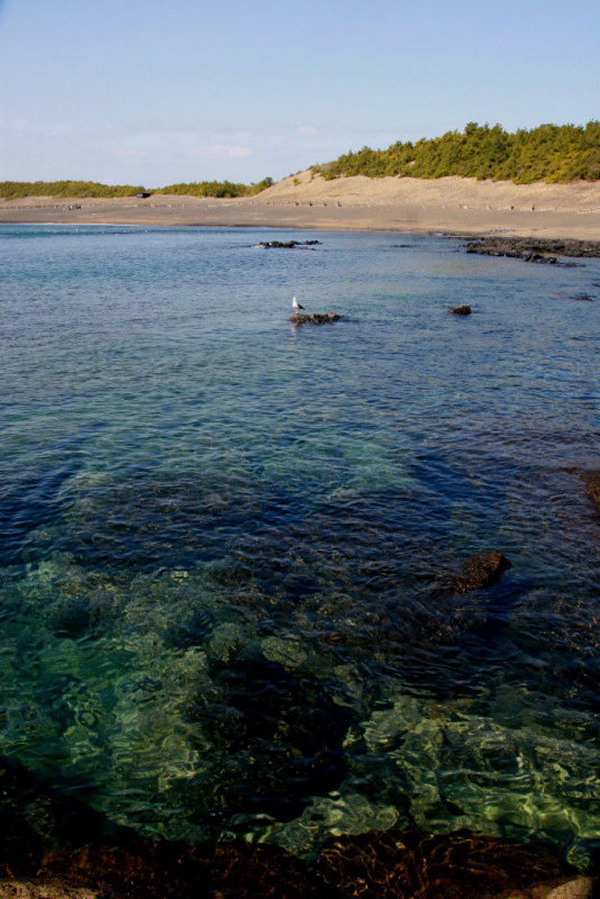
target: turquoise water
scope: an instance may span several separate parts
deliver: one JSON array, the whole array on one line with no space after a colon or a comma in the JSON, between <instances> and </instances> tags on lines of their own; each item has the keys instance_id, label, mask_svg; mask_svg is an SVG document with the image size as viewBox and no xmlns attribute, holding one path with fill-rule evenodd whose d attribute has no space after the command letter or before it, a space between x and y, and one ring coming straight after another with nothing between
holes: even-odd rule
<instances>
[{"instance_id":1,"label":"turquoise water","mask_svg":"<svg viewBox=\"0 0 600 899\"><path fill-rule=\"evenodd\" d=\"M599 468L600 260L573 267L541 266L463 254L459 241L432 236L361 233L0 225L3 263L1 306L3 339L1 452L0 751L111 818L149 836L194 841L237 834L307 854L330 835L400 826L447 832L466 826L482 833L554 842L583 870L600 844L600 730L599 725L600 523L575 468ZM503 550L513 566L496 588L458 596L444 586L470 554ZM309 311L338 311L344 318L333 326L293 328L289 321L294 293ZM317 238L315 249L262 250L259 241ZM467 301L475 312L468 318L447 315L447 308Z\"/></svg>"}]
</instances>

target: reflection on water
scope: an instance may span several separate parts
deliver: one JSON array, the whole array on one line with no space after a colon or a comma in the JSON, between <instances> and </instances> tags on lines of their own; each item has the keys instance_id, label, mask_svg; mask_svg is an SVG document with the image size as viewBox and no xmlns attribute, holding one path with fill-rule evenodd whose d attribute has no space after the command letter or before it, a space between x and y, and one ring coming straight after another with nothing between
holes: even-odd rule
<instances>
[{"instance_id":1,"label":"reflection on water","mask_svg":"<svg viewBox=\"0 0 600 899\"><path fill-rule=\"evenodd\" d=\"M314 253L260 252L253 247L265 235L230 231L2 228L14 265L3 300L7 325L0 499L2 538L0 751L75 793L112 819L152 836L193 840L228 834L277 843L304 855L329 836L416 825L441 834L467 827L481 833L551 841L584 869L600 833L598 691L600 601L597 518L574 468L597 468L599 302L568 303L564 296L597 293L598 262L570 270L459 256L455 241L409 235L399 248L393 235L324 234ZM495 588L455 594L451 579L467 556L494 549L507 553L513 568ZM289 302L295 293L311 311L338 310L341 323L289 332ZM469 321L445 314L458 301L472 303Z\"/></svg>"}]
</instances>

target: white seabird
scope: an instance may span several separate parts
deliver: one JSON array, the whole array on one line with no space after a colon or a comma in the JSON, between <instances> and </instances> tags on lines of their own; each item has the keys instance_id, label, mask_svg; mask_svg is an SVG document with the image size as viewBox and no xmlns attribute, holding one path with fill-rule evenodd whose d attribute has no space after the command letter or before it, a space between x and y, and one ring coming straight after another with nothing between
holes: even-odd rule
<instances>
[{"instance_id":1,"label":"white seabird","mask_svg":"<svg viewBox=\"0 0 600 899\"><path fill-rule=\"evenodd\" d=\"M292 306L295 312L299 310L304 310L304 307L300 304L298 302L295 296L292 299Z\"/></svg>"}]
</instances>

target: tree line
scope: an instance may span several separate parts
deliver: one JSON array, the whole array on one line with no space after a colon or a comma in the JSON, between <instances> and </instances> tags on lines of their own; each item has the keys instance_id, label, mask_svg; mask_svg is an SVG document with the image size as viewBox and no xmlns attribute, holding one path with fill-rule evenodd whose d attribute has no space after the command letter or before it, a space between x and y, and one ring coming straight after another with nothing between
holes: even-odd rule
<instances>
[{"instance_id":1,"label":"tree line","mask_svg":"<svg viewBox=\"0 0 600 899\"><path fill-rule=\"evenodd\" d=\"M113 198L134 196L145 193L172 194L209 197L237 197L254 195L273 185L273 179L268 177L256 184L238 184L227 181L208 181L176 184L150 191L142 186L120 185L107 185L95 182L81 181L27 182L5 181L0 183L0 197L8 200L24 198L30 196L48 196L60 198Z\"/></svg>"},{"instance_id":2,"label":"tree line","mask_svg":"<svg viewBox=\"0 0 600 899\"><path fill-rule=\"evenodd\" d=\"M65 181L45 182L41 181L29 182L22 182L8 181L0 182L0 197L7 199L16 199L31 196L50 196L64 198L78 198L91 197L110 198L130 196L134 196L145 189L140 186L117 185L111 186L94 182L65 180Z\"/></svg>"},{"instance_id":3,"label":"tree line","mask_svg":"<svg viewBox=\"0 0 600 899\"><path fill-rule=\"evenodd\" d=\"M231 198L255 195L273 185L273 178L267 177L258 183L249 185L227 181L208 181L174 184L154 191L155 193L164 194L194 196L222 198Z\"/></svg>"},{"instance_id":4,"label":"tree line","mask_svg":"<svg viewBox=\"0 0 600 899\"><path fill-rule=\"evenodd\" d=\"M577 180L600 180L600 121L591 121L584 126L545 124L529 130L521 129L513 133L505 131L501 125L468 123L463 131L451 131L439 137L411 142L396 142L385 150L373 149L367 146L356 152L349 152L330 163L312 166L311 170L329 180L345 176L362 175L374 178L388 176L400 177L437 178L451 175L481 179L508 180L521 184L539 181L566 182ZM256 195L272 185L273 179L268 177L255 184L244 184L227 181L206 181L175 184L149 191L142 186L120 185L113 186L87 181L26 182L0 181L0 197L7 199L23 198L27 196L45 196L78 198L91 197L111 198L133 196L144 192L220 198L231 198Z\"/></svg>"},{"instance_id":5,"label":"tree line","mask_svg":"<svg viewBox=\"0 0 600 899\"><path fill-rule=\"evenodd\" d=\"M417 142L397 142L384 150L375 150L366 146L357 152L348 152L329 164L313 166L311 170L327 179L358 175L376 178L386 176L428 178L438 178L451 175L481 179L508 180L522 184L538 181L559 182L600 179L600 121L591 121L585 126L545 124L530 130L522 129L510 134L498 124L493 126L470 123L462 131L453 131L432 139L422 139Z\"/></svg>"}]
</instances>

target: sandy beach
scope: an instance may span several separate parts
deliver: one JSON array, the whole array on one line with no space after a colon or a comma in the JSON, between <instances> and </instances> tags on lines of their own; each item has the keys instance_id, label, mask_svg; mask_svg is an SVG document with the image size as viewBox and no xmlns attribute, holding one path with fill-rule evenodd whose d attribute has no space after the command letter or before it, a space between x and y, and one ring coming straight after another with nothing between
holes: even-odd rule
<instances>
[{"instance_id":1,"label":"sandy beach","mask_svg":"<svg viewBox=\"0 0 600 899\"><path fill-rule=\"evenodd\" d=\"M306 172L283 180L257 196L235 199L198 198L155 194L145 199L129 198L109 199L34 197L8 201L0 199L0 223L105 223L154 226L178 226L182 225L319 229L387 230L421 232L493 233L554 238L600 239L600 182L519 185L454 177L431 180L404 178L371 179L361 176L328 181Z\"/></svg>"}]
</instances>

